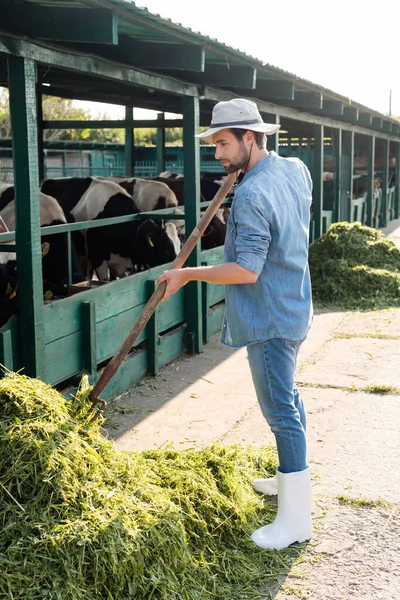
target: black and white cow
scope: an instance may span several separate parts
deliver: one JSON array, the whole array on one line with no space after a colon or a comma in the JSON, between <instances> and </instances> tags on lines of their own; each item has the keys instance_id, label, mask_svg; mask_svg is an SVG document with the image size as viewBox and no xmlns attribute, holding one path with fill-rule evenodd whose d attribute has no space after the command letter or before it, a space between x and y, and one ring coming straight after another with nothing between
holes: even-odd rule
<instances>
[{"instance_id":1,"label":"black and white cow","mask_svg":"<svg viewBox=\"0 0 400 600\"><path fill-rule=\"evenodd\" d=\"M147 179L131 177L127 178L123 177L113 177L108 180L115 181L131 195L136 205L140 212L144 212L174 207L178 206L178 201L175 194L167 184L159 181L155 181Z\"/></svg>"},{"instance_id":2,"label":"black and white cow","mask_svg":"<svg viewBox=\"0 0 400 600\"><path fill-rule=\"evenodd\" d=\"M68 295L68 254L67 233L47 234L43 232L41 236L42 248L42 261L43 283L44 292L51 291L54 295L63 296ZM59 225L67 222L64 212L55 198L39 192L40 212L40 226L46 226ZM0 216L9 231L15 231L15 190L12 184L0 183ZM72 247L72 282L81 282L83 278L78 257ZM15 253L0 253L0 262L3 264L9 260L15 260Z\"/></svg>"},{"instance_id":3,"label":"black and white cow","mask_svg":"<svg viewBox=\"0 0 400 600\"><path fill-rule=\"evenodd\" d=\"M180 243L175 227L172 223L165 229L162 225L151 219L144 219L140 221L135 221L86 230L86 238L87 256L99 279L108 279L108 270L112 278L124 276L127 270L139 270L170 262L175 258L180 249ZM69 221L91 221L136 214L140 212L128 192L115 182L93 177L86 178L63 178L47 180L42 183L42 191L56 197L65 212ZM80 246L81 255L83 242L81 237ZM79 243L75 237L75 243Z\"/></svg>"}]
</instances>

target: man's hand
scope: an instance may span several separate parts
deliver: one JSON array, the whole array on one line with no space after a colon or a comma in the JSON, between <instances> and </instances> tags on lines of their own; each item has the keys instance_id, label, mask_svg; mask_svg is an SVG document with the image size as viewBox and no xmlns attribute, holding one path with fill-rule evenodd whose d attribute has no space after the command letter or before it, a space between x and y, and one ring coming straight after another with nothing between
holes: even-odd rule
<instances>
[{"instance_id":1,"label":"man's hand","mask_svg":"<svg viewBox=\"0 0 400 600\"><path fill-rule=\"evenodd\" d=\"M168 300L171 295L175 293L189 281L186 271L186 269L172 269L164 272L156 281L156 285L160 285L162 282L167 281L167 286L164 295L161 301L164 302Z\"/></svg>"}]
</instances>

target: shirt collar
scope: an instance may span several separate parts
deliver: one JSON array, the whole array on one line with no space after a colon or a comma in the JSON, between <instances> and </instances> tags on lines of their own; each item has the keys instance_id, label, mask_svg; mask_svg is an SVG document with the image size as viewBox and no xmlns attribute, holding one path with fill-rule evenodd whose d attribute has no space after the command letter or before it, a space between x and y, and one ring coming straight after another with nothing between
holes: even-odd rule
<instances>
[{"instance_id":1,"label":"shirt collar","mask_svg":"<svg viewBox=\"0 0 400 600\"><path fill-rule=\"evenodd\" d=\"M270 151L268 155L257 162L255 166L247 173L245 175L242 180L238 183L237 187L238 187L247 180L251 177L257 174L261 170L270 166L277 161L278 157L275 151Z\"/></svg>"}]
</instances>

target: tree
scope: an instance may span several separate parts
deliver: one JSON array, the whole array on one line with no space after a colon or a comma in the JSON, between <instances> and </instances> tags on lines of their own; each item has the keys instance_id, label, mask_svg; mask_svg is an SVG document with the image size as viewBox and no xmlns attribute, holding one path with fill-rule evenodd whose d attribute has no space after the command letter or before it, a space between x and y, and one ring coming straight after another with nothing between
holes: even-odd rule
<instances>
[{"instance_id":1,"label":"tree","mask_svg":"<svg viewBox=\"0 0 400 600\"><path fill-rule=\"evenodd\" d=\"M48 129L44 130L44 139L49 140L69 140L82 141L105 142L124 142L124 129L94 129L84 128L75 130L53 129ZM43 96L42 106L44 120L69 120L88 121L93 119L94 117L90 110L86 110L74 107L72 100L49 96ZM8 91L4 89L0 91L0 138L11 138L11 129L8 96ZM106 113L95 119L105 119L109 118Z\"/></svg>"}]
</instances>

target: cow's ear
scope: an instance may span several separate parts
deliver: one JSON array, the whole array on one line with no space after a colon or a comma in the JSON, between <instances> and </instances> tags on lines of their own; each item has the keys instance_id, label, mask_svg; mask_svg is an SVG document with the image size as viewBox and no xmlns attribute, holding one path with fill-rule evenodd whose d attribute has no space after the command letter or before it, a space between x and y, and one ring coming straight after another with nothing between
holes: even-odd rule
<instances>
[{"instance_id":1,"label":"cow's ear","mask_svg":"<svg viewBox=\"0 0 400 600\"><path fill-rule=\"evenodd\" d=\"M153 249L154 247L154 243L152 237L152 236L149 232L146 237L148 245L149 244Z\"/></svg>"},{"instance_id":2,"label":"cow's ear","mask_svg":"<svg viewBox=\"0 0 400 600\"><path fill-rule=\"evenodd\" d=\"M48 242L43 242L42 245L42 258L43 258L49 253L50 249L50 243Z\"/></svg>"}]
</instances>

